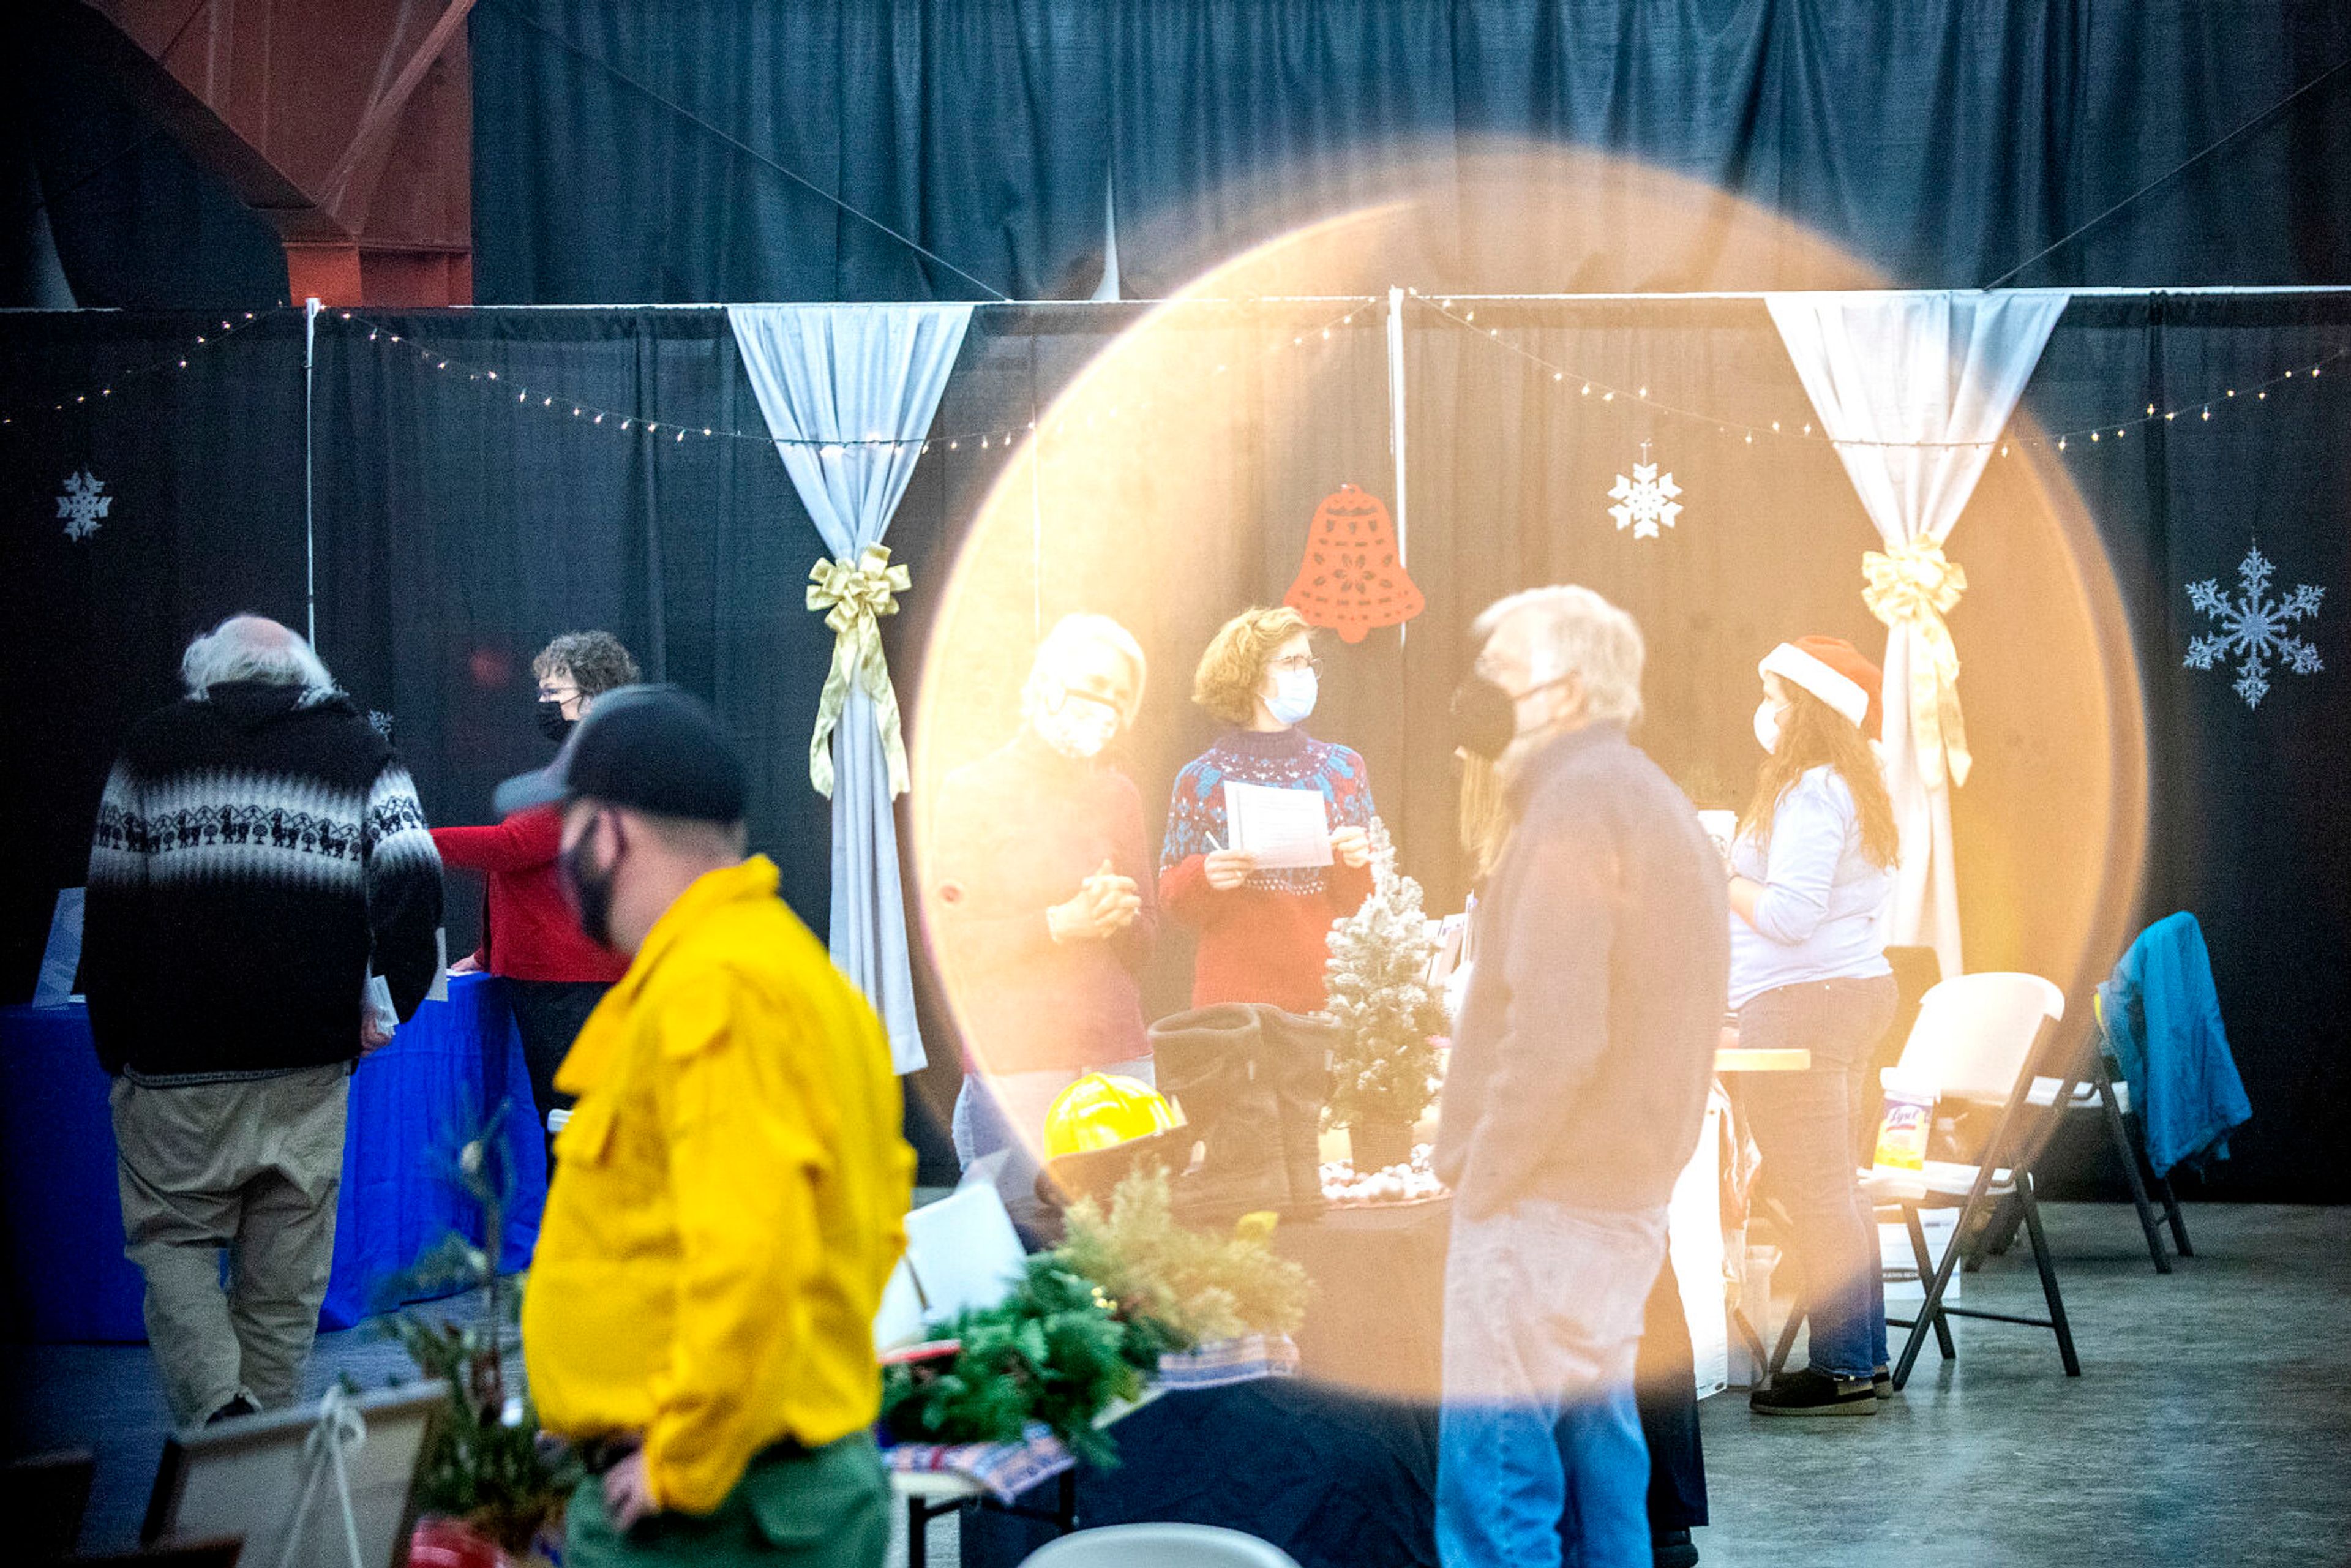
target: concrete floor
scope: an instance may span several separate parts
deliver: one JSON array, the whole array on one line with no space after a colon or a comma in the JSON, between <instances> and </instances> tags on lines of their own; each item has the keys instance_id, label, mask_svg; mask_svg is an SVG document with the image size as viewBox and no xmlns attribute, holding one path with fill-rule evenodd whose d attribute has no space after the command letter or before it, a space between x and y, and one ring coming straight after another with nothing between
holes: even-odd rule
<instances>
[{"instance_id":1,"label":"concrete floor","mask_svg":"<svg viewBox=\"0 0 2351 1568\"><path fill-rule=\"evenodd\" d=\"M2085 1375L2065 1379L2047 1331L1969 1322L1958 1325L1959 1361L1944 1364L1929 1345L1906 1394L1869 1420L1778 1421L1752 1417L1736 1392L1701 1406L1715 1523L1697 1535L1706 1563L1725 1568L1899 1564L1904 1568L2059 1568L2067 1564L2341 1564L2351 1554L2351 1209L2194 1207L2188 1217L2199 1254L2166 1279L2151 1271L2128 1208L2052 1205L2049 1223ZM143 1346L0 1346L9 1396L0 1449L12 1454L77 1444L94 1448L100 1464L81 1549L116 1550L132 1543L168 1419ZM315 1392L340 1372L375 1386L405 1370L402 1353L364 1327L322 1338L309 1375ZM1967 1280L1967 1301L1998 1310L2039 1311L2039 1285L2022 1250ZM956 1561L953 1520L932 1526L933 1563Z\"/></svg>"},{"instance_id":2,"label":"concrete floor","mask_svg":"<svg viewBox=\"0 0 2351 1568\"><path fill-rule=\"evenodd\" d=\"M1733 1568L1900 1563L1906 1568L2173 1564L2340 1564L2351 1560L2351 1209L2194 1206L2186 1214L2196 1256L2157 1276L2128 1207L2049 1206L2051 1240L2085 1375L2066 1379L2047 1330L1960 1322L1956 1363L1940 1362L1930 1341L1904 1395L1867 1420L1792 1420L1753 1417L1736 1393L1701 1405L1714 1525L1696 1534L1707 1564ZM2043 1310L2038 1282L2022 1239L2016 1251L1966 1280L1968 1304L2032 1314Z\"/></svg>"}]
</instances>

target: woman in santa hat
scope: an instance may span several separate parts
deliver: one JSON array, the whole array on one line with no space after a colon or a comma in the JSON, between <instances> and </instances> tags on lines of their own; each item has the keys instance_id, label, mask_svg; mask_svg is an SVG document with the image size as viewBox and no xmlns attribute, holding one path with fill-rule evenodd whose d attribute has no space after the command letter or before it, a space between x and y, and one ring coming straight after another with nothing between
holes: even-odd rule
<instances>
[{"instance_id":1,"label":"woman in santa hat","mask_svg":"<svg viewBox=\"0 0 2351 1568\"><path fill-rule=\"evenodd\" d=\"M1897 1000L1878 925L1895 882L1897 829L1874 749L1881 717L1881 671L1844 640L1810 635L1775 647L1759 664L1765 696L1755 713L1755 737L1768 754L1732 852L1730 998L1743 1048L1798 1048L1810 1051L1810 1071L1750 1075L1741 1095L1769 1184L1790 1212L1810 1323L1810 1365L1750 1396L1752 1410L1776 1416L1869 1415L1890 1388L1876 1226L1855 1180L1856 1105L1864 1103L1873 1047L1891 1023Z\"/></svg>"}]
</instances>

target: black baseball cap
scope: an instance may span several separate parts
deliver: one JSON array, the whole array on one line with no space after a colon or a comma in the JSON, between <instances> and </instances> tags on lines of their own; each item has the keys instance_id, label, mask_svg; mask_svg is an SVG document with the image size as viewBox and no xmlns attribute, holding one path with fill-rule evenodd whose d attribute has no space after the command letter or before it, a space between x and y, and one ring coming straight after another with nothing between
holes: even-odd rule
<instances>
[{"instance_id":1,"label":"black baseball cap","mask_svg":"<svg viewBox=\"0 0 2351 1568\"><path fill-rule=\"evenodd\" d=\"M699 698L672 685L638 685L616 688L598 695L548 768L508 779L495 791L495 807L502 817L535 806L587 797L662 816L732 825L745 819L746 774L739 752L719 720Z\"/></svg>"}]
</instances>

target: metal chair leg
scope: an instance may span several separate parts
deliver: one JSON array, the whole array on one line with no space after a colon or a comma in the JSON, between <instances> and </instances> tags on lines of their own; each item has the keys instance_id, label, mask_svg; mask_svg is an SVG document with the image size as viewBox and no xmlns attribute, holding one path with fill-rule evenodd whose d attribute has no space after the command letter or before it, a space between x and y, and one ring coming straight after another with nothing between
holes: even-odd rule
<instances>
[{"instance_id":1,"label":"metal chair leg","mask_svg":"<svg viewBox=\"0 0 2351 1568\"><path fill-rule=\"evenodd\" d=\"M1926 1239L1918 1210L1914 1205L1904 1204L1902 1210L1912 1245L1919 1279L1923 1283L1934 1270L1935 1262ZM1933 1313L1933 1325L1941 1356L1946 1360L1957 1359L1955 1345L1945 1314L1938 1309Z\"/></svg>"},{"instance_id":2,"label":"metal chair leg","mask_svg":"<svg viewBox=\"0 0 2351 1568\"><path fill-rule=\"evenodd\" d=\"M2032 1172L2021 1169L2016 1172L2016 1186L2051 1315L2051 1325L2056 1336L2066 1376L2080 1377L2081 1368L2042 1223Z\"/></svg>"},{"instance_id":3,"label":"metal chair leg","mask_svg":"<svg viewBox=\"0 0 2351 1568\"><path fill-rule=\"evenodd\" d=\"M1775 1379L1792 1352L1797 1333L1808 1318L1808 1310L1802 1306L1792 1305L1779 1335L1767 1369L1767 1379Z\"/></svg>"},{"instance_id":4,"label":"metal chair leg","mask_svg":"<svg viewBox=\"0 0 2351 1568\"><path fill-rule=\"evenodd\" d=\"M2158 1273L2169 1274L2173 1270L2139 1170L2144 1160L2136 1143L2129 1137L2110 1078L2101 1073L2095 1082L2102 1114L2126 1176L2148 1249Z\"/></svg>"},{"instance_id":5,"label":"metal chair leg","mask_svg":"<svg viewBox=\"0 0 2351 1568\"><path fill-rule=\"evenodd\" d=\"M2185 1229L2182 1213L2168 1177L2158 1176L2154 1180L2180 1257L2195 1257Z\"/></svg>"},{"instance_id":6,"label":"metal chair leg","mask_svg":"<svg viewBox=\"0 0 2351 1568\"><path fill-rule=\"evenodd\" d=\"M1729 1310L1730 1325L1747 1354L1751 1366L1757 1372L1753 1386L1767 1386L1771 1375L1765 1348L1742 1303Z\"/></svg>"}]
</instances>

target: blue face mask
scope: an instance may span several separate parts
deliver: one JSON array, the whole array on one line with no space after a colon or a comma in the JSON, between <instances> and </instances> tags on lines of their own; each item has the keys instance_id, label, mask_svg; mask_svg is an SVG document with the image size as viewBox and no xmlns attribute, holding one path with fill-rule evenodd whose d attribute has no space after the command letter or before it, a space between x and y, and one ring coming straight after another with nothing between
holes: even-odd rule
<instances>
[{"instance_id":1,"label":"blue face mask","mask_svg":"<svg viewBox=\"0 0 2351 1568\"><path fill-rule=\"evenodd\" d=\"M1265 699L1268 711L1277 722L1286 727L1298 725L1313 712L1319 692L1317 673L1311 669L1300 670L1281 670L1274 672L1275 689L1272 695Z\"/></svg>"}]
</instances>

